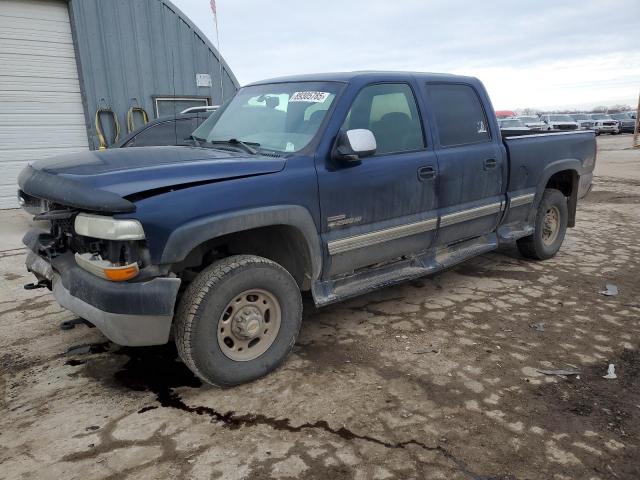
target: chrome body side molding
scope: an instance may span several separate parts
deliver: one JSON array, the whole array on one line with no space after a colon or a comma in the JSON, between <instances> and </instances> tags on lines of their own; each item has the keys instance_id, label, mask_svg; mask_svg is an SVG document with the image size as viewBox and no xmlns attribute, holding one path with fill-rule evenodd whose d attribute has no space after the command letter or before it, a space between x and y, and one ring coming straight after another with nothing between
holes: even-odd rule
<instances>
[{"instance_id":1,"label":"chrome body side molding","mask_svg":"<svg viewBox=\"0 0 640 480\"><path fill-rule=\"evenodd\" d=\"M356 249L370 246L433 230L437 227L437 217L409 224L401 225L394 227L354 236L328 242L328 250L330 255L335 255Z\"/></svg>"},{"instance_id":2,"label":"chrome body side molding","mask_svg":"<svg viewBox=\"0 0 640 480\"><path fill-rule=\"evenodd\" d=\"M329 241L327 245L329 254L335 255L361 248L367 247L413 235L434 230L438 227L438 216L426 220L353 236L336 240ZM447 214L439 217L439 228L446 227L467 221L502 212L506 207L506 202L502 201ZM514 197L510 200L509 207L513 208L533 203L535 196L535 192Z\"/></svg>"},{"instance_id":3,"label":"chrome body side molding","mask_svg":"<svg viewBox=\"0 0 640 480\"><path fill-rule=\"evenodd\" d=\"M440 228L486 216L500 212L503 206L503 202L497 202L491 204L473 208L456 212L442 216L440 222Z\"/></svg>"},{"instance_id":4,"label":"chrome body side molding","mask_svg":"<svg viewBox=\"0 0 640 480\"><path fill-rule=\"evenodd\" d=\"M535 193L529 193L531 194L527 194L518 196L512 198L510 202L510 207L516 207L528 204L533 202L535 195Z\"/></svg>"}]
</instances>

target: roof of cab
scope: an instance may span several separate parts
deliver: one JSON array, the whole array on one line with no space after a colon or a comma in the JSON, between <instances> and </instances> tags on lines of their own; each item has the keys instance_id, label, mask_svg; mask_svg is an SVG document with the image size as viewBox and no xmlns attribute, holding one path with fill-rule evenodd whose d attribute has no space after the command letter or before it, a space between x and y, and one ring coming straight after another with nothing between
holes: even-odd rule
<instances>
[{"instance_id":1,"label":"roof of cab","mask_svg":"<svg viewBox=\"0 0 640 480\"><path fill-rule=\"evenodd\" d=\"M272 83L297 82L311 81L320 82L350 82L357 79L374 82L379 81L386 81L405 80L408 78L417 78L426 81L440 81L455 82L474 83L479 81L475 77L463 76L448 74L436 73L393 71L354 71L352 72L343 72L321 73L295 75L273 78L250 83L248 86Z\"/></svg>"}]
</instances>

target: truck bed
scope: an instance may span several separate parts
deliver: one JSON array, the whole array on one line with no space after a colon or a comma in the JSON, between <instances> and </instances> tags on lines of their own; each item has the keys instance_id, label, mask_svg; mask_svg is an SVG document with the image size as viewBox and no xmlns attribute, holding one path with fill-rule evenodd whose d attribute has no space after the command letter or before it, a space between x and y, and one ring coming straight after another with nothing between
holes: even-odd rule
<instances>
[{"instance_id":1,"label":"truck bed","mask_svg":"<svg viewBox=\"0 0 640 480\"><path fill-rule=\"evenodd\" d=\"M578 198L584 196L590 187L592 179L596 156L595 143L595 133L591 131L573 131L571 132L557 132L530 134L503 137L503 142L508 152L509 160L508 191L517 191L536 186L543 180L542 175L545 167L555 162L574 162L580 178Z\"/></svg>"}]
</instances>

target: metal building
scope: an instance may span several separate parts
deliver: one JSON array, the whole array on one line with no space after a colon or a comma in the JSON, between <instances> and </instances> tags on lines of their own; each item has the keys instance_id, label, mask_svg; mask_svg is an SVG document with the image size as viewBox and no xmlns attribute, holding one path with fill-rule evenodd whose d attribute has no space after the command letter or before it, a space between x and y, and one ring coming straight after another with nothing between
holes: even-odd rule
<instances>
[{"instance_id":1,"label":"metal building","mask_svg":"<svg viewBox=\"0 0 640 480\"><path fill-rule=\"evenodd\" d=\"M28 162L54 155L100 147L95 124L96 111L110 108L114 114L104 113L99 114L107 144L113 143L116 117L123 137L127 130L127 112L133 107L140 107L152 118L180 111L189 106L219 104L234 93L238 86L236 78L206 36L177 8L169 0L0 0L0 208L17 208L16 181L18 173ZM134 108L131 113L137 126L142 122L142 112Z\"/></svg>"}]
</instances>

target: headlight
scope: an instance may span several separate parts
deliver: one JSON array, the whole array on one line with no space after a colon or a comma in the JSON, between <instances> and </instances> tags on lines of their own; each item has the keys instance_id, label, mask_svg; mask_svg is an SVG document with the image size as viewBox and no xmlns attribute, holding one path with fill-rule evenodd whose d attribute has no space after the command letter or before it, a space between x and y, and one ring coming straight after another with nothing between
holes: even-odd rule
<instances>
[{"instance_id":1,"label":"headlight","mask_svg":"<svg viewBox=\"0 0 640 480\"><path fill-rule=\"evenodd\" d=\"M109 240L141 240L145 239L143 227L139 221L131 219L115 219L112 217L81 213L76 216L74 226L77 234L84 236Z\"/></svg>"}]
</instances>

